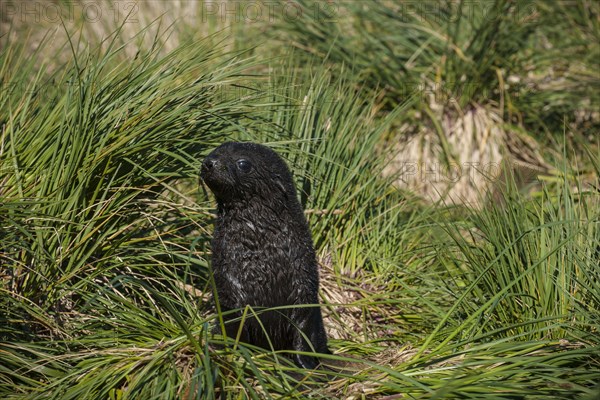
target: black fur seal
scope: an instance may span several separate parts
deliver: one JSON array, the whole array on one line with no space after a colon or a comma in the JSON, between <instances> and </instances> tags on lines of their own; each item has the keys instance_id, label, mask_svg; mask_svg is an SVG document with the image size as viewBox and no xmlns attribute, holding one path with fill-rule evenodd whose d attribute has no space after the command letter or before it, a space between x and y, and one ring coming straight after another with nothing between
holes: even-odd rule
<instances>
[{"instance_id":1,"label":"black fur seal","mask_svg":"<svg viewBox=\"0 0 600 400\"><path fill-rule=\"evenodd\" d=\"M217 199L218 212L212 243L212 265L219 303L222 311L241 309L248 305L259 311L269 307L317 304L319 283L317 262L309 228L295 190L291 173L283 159L267 147L253 143L228 142L214 149L202 163L201 177ZM275 350L293 350L329 354L320 307L297 307L259 313L260 324L255 318L245 319L241 340L264 348L270 348L269 340ZM295 364L311 370L319 365L315 357L294 354ZM237 313L225 320L226 332L229 337L236 337L240 323L230 321L241 315Z\"/></svg>"}]
</instances>

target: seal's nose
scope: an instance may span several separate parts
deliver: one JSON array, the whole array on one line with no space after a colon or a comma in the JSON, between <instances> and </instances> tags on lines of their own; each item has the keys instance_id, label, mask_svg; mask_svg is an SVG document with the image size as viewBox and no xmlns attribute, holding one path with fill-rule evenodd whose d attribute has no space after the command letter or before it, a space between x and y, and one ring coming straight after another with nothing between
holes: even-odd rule
<instances>
[{"instance_id":1,"label":"seal's nose","mask_svg":"<svg viewBox=\"0 0 600 400\"><path fill-rule=\"evenodd\" d=\"M213 173L218 167L219 164L218 157L212 156L214 155L209 154L204 160L202 164L200 174L201 172L201 176L205 176L205 175Z\"/></svg>"},{"instance_id":2,"label":"seal's nose","mask_svg":"<svg viewBox=\"0 0 600 400\"><path fill-rule=\"evenodd\" d=\"M212 170L216 167L217 163L217 160L214 158L209 156L209 157L206 158L203 163L202 168L207 171L207 172Z\"/></svg>"}]
</instances>

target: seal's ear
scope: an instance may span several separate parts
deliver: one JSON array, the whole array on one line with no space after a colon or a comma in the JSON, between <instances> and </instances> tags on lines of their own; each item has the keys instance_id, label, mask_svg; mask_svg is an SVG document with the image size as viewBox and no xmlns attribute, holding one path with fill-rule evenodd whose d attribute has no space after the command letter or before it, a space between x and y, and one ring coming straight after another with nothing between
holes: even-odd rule
<instances>
[{"instance_id":1,"label":"seal's ear","mask_svg":"<svg viewBox=\"0 0 600 400\"><path fill-rule=\"evenodd\" d=\"M276 173L272 173L272 178L275 183L277 188L287 197L288 193L285 186L284 181L281 175Z\"/></svg>"}]
</instances>

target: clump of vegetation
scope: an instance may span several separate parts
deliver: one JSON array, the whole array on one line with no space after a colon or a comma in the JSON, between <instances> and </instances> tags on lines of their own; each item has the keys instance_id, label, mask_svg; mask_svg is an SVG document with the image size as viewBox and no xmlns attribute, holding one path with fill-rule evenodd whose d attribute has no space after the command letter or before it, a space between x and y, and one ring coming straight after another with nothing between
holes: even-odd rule
<instances>
[{"instance_id":1,"label":"clump of vegetation","mask_svg":"<svg viewBox=\"0 0 600 400\"><path fill-rule=\"evenodd\" d=\"M542 2L498 2L477 4L436 3L432 12L420 13L413 2L358 2L318 4L294 3L296 13L245 23L236 18L227 31L205 36L228 22L217 10L177 3L187 16L174 26L112 25L112 20L74 32L68 23L61 52L37 35L21 36L29 27L13 24L0 51L1 79L12 89L0 93L0 397L9 399L392 398L399 396L437 398L596 398L600 364L600 193L600 151L589 133L598 128L598 72L592 68L598 52L598 4L581 0L572 6ZM277 150L291 165L321 261L322 302L333 355L324 357L332 367L312 372L299 370L280 353L224 341L209 333L218 316L212 307L209 256L214 203L198 183L199 161L218 144L229 139L260 141ZM504 147L551 170L530 194L520 190L521 179L509 170L496 182L491 202L477 183L454 197L476 199L476 206L431 204L395 185L399 172L388 169L396 141L416 152L427 149L444 163L504 160ZM294 41L294 51L277 41L250 48L243 42L247 33L264 30ZM454 99L404 94L408 81L428 92L440 84ZM467 93L452 85L465 77L478 84ZM159 2L137 19L142 25L154 19ZM194 31L188 17L195 16L211 22ZM171 13L161 21L177 20Z\"/></svg>"},{"instance_id":2,"label":"clump of vegetation","mask_svg":"<svg viewBox=\"0 0 600 400\"><path fill-rule=\"evenodd\" d=\"M536 140L556 142L563 135L565 123L574 132L572 144L595 142L587 129L600 130L600 92L597 60L600 56L599 41L598 5L583 1L568 5L563 2L497 0L488 2L396 2L378 1L368 4L361 2L341 2L333 7L322 7L318 14L311 2L300 1L302 9L301 18L282 19L281 26L285 38L298 48L330 65L335 73L354 76L357 91L378 98L378 108L385 110L410 101L411 107L396 120L397 127L382 150L392 159L386 172L399 175L397 184L432 200L479 206L486 200L486 191L495 192L494 180L514 173L525 187L533 175L555 174L545 158L554 156L541 150ZM397 152L391 154L389 147L394 147Z\"/></svg>"}]
</instances>

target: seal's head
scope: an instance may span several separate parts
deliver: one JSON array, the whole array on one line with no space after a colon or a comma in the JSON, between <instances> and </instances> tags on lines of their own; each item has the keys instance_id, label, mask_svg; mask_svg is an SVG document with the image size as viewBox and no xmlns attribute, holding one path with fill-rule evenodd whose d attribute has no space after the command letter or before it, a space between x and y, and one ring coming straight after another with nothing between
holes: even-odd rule
<instances>
[{"instance_id":1,"label":"seal's head","mask_svg":"<svg viewBox=\"0 0 600 400\"><path fill-rule=\"evenodd\" d=\"M268 202L279 201L295 197L295 191L291 174L285 162L272 150L265 146L254 143L226 142L215 149L203 161L200 174L201 178L214 194L220 204L243 202L258 198Z\"/></svg>"}]
</instances>

